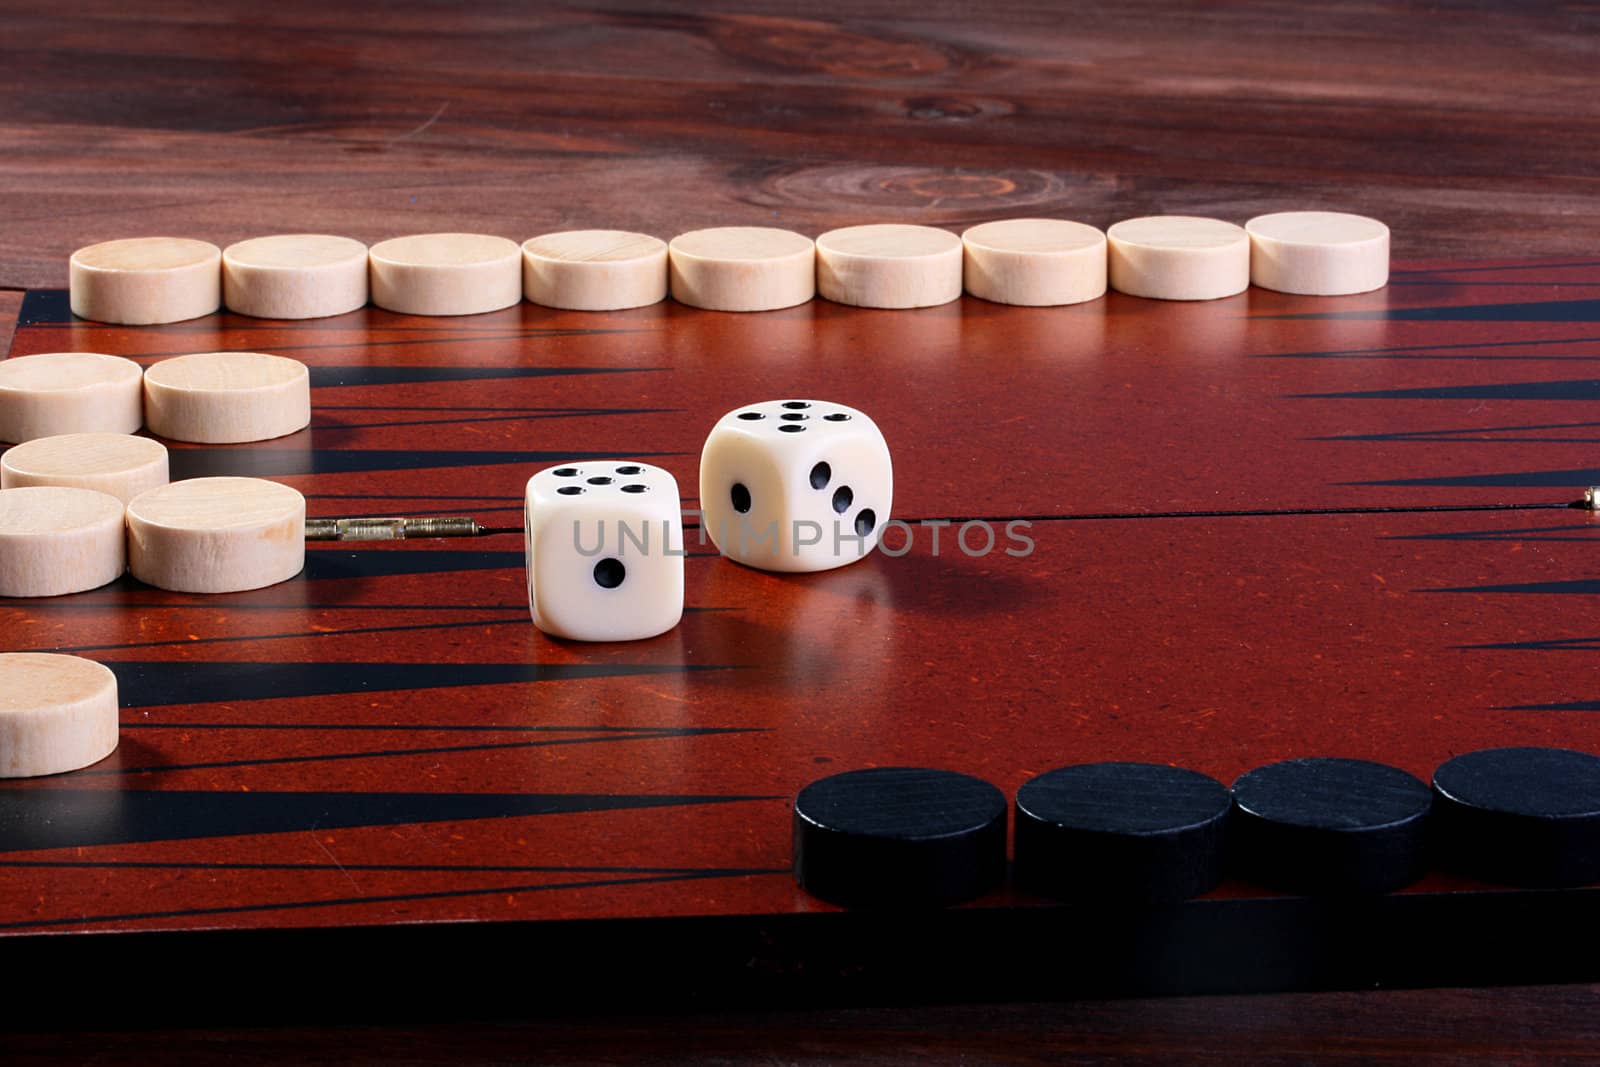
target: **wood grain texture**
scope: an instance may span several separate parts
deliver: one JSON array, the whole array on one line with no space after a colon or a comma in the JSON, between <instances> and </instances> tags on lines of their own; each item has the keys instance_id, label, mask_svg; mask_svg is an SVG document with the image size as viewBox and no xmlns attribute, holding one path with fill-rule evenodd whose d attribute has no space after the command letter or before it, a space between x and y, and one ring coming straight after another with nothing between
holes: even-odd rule
<instances>
[{"instance_id":1,"label":"wood grain texture","mask_svg":"<svg viewBox=\"0 0 1600 1067\"><path fill-rule=\"evenodd\" d=\"M305 319L343 314L362 308L368 301L368 250L362 243L334 235L282 234L249 239L226 247L222 259L222 281L225 307L236 313L276 319Z\"/></svg>"},{"instance_id":2,"label":"wood grain texture","mask_svg":"<svg viewBox=\"0 0 1600 1067\"><path fill-rule=\"evenodd\" d=\"M309 375L306 366L295 359L264 353L231 350L181 355L152 364L145 373L143 387L145 421L152 434L179 441L207 443L238 443L264 441L285 436L307 427L311 418Z\"/></svg>"},{"instance_id":3,"label":"wood grain texture","mask_svg":"<svg viewBox=\"0 0 1600 1067\"><path fill-rule=\"evenodd\" d=\"M469 228L519 239L550 230L604 226L662 235L707 225L776 224L814 234L831 227L892 220L959 228L997 217L1052 214L1100 225L1147 213L1218 215L1238 221L1272 211L1314 206L1359 211L1392 224L1396 257L1588 254L1600 215L1594 159L1600 150L1600 111L1590 87L1600 56L1600 13L1588 6L1483 5L1447 16L1398 0L1317 10L1245 0L1197 8L1150 0L1061 16L1048 5L1004 0L973 19L961 4L827 2L796 18L789 4L651 3L584 12L489 3L469 18L419 3L329 5L292 0L257 11L185 0L156 7L91 0L67 17L39 0L10 4L0 62L7 99L0 136L0 286L62 286L73 248L133 231L182 230L221 244L260 234L263 222L375 241L400 234Z\"/></svg>"},{"instance_id":4,"label":"wood grain texture","mask_svg":"<svg viewBox=\"0 0 1600 1067\"><path fill-rule=\"evenodd\" d=\"M204 594L231 593L262 588L284 581L303 570L305 502L300 492L266 479L231 477L185 479L151 489L130 501L126 510L128 571L137 579L158 589Z\"/></svg>"},{"instance_id":5,"label":"wood grain texture","mask_svg":"<svg viewBox=\"0 0 1600 1067\"><path fill-rule=\"evenodd\" d=\"M17 314L20 309L23 295L21 291L11 290L0 290L0 350L8 355L16 326Z\"/></svg>"},{"instance_id":6,"label":"wood grain texture","mask_svg":"<svg viewBox=\"0 0 1600 1067\"><path fill-rule=\"evenodd\" d=\"M1251 238L1251 283L1281 292L1321 295L1347 295L1376 290L1387 284L1390 233L1383 223L1365 217L1335 212L1283 212L1250 219L1245 227Z\"/></svg>"},{"instance_id":7,"label":"wood grain texture","mask_svg":"<svg viewBox=\"0 0 1600 1067\"><path fill-rule=\"evenodd\" d=\"M1060 306L1096 299L1104 295L1107 287L1106 236L1098 229L1065 219L1010 219L981 224L963 232L965 289L970 295L995 302L1026 306Z\"/></svg>"},{"instance_id":8,"label":"wood grain texture","mask_svg":"<svg viewBox=\"0 0 1600 1067\"><path fill-rule=\"evenodd\" d=\"M140 493L169 482L169 461L166 446L147 437L120 434L84 433L41 438L13 447L0 454L0 489L34 486L62 486L89 489L116 497L125 504Z\"/></svg>"},{"instance_id":9,"label":"wood grain texture","mask_svg":"<svg viewBox=\"0 0 1600 1067\"><path fill-rule=\"evenodd\" d=\"M938 306L959 298L962 293L962 243L956 234L939 228L899 224L877 224L829 230L817 237L817 295L839 303L865 307L903 309Z\"/></svg>"},{"instance_id":10,"label":"wood grain texture","mask_svg":"<svg viewBox=\"0 0 1600 1067\"><path fill-rule=\"evenodd\" d=\"M20 443L37 438L62 434L92 432L134 433L142 426L142 369L131 361L114 355L79 351L41 353L32 360L8 360L0 365L0 441Z\"/></svg>"},{"instance_id":11,"label":"wood grain texture","mask_svg":"<svg viewBox=\"0 0 1600 1067\"><path fill-rule=\"evenodd\" d=\"M126 565L122 501L106 494L76 487L37 486L0 490L0 597L15 598L58 597L102 587L121 575ZM6 651L14 651L14 638L8 634Z\"/></svg>"},{"instance_id":12,"label":"wood grain texture","mask_svg":"<svg viewBox=\"0 0 1600 1067\"><path fill-rule=\"evenodd\" d=\"M811 237L780 228L735 226L694 230L674 236L669 246L669 288L676 302L694 307L733 312L763 312L793 307L810 301L816 293L815 250Z\"/></svg>"},{"instance_id":13,"label":"wood grain texture","mask_svg":"<svg viewBox=\"0 0 1600 1067\"><path fill-rule=\"evenodd\" d=\"M221 250L209 242L186 237L144 236L101 241L75 251L69 261L71 302L74 313L90 320L131 325L165 324L193 319L215 312L221 305Z\"/></svg>"},{"instance_id":14,"label":"wood grain texture","mask_svg":"<svg viewBox=\"0 0 1600 1067\"><path fill-rule=\"evenodd\" d=\"M665 299L668 291L668 249L665 242L652 236L612 230L582 230L540 235L523 243L523 289L527 301L559 309L605 311L647 306Z\"/></svg>"},{"instance_id":15,"label":"wood grain texture","mask_svg":"<svg viewBox=\"0 0 1600 1067\"><path fill-rule=\"evenodd\" d=\"M54 654L0 653L0 780L55 775L84 768L106 757L118 746L118 680L109 668L86 658Z\"/></svg>"}]
</instances>

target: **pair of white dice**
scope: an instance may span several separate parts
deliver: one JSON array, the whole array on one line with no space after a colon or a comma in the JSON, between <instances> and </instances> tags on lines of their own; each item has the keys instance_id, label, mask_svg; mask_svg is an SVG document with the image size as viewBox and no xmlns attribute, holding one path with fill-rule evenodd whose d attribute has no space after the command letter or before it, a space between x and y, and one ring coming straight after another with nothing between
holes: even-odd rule
<instances>
[{"instance_id":1,"label":"pair of white dice","mask_svg":"<svg viewBox=\"0 0 1600 1067\"><path fill-rule=\"evenodd\" d=\"M760 403L731 411L716 424L705 443L700 464L701 530L724 556L759 569L794 572L826 570L852 562L871 552L891 511L893 479L889 450L878 427L862 411L829 402L796 399ZM534 624L552 636L583 641L617 641L649 638L673 628L682 616L685 549L681 500L675 478L658 467L627 461L574 461L538 472L527 483L524 514L529 598Z\"/></svg>"}]
</instances>

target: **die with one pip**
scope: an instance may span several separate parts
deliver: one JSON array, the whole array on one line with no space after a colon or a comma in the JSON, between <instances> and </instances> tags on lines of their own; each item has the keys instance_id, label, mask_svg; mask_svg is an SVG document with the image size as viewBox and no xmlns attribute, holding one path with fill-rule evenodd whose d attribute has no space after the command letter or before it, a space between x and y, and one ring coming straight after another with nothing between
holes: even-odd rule
<instances>
[{"instance_id":1,"label":"die with one pip","mask_svg":"<svg viewBox=\"0 0 1600 1067\"><path fill-rule=\"evenodd\" d=\"M726 414L713 428L703 448L700 467L700 496L704 530L725 556L750 566L771 571L800 572L826 570L853 562L871 551L891 513L893 474L888 447L878 427L861 411L839 404L816 400L790 399L751 404Z\"/></svg>"},{"instance_id":2,"label":"die with one pip","mask_svg":"<svg viewBox=\"0 0 1600 1067\"><path fill-rule=\"evenodd\" d=\"M524 513L527 579L533 624L553 637L584 641L621 641L648 638L672 629L681 619L684 596L684 557L680 495L674 476L659 468L632 461L573 461L538 472L527 482Z\"/></svg>"}]
</instances>

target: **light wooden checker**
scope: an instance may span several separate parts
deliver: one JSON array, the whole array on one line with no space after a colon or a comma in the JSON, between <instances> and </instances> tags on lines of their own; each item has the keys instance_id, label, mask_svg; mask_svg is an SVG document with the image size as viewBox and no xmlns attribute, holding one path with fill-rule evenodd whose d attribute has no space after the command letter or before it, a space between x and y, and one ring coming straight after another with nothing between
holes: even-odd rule
<instances>
[{"instance_id":1,"label":"light wooden checker","mask_svg":"<svg viewBox=\"0 0 1600 1067\"><path fill-rule=\"evenodd\" d=\"M1107 229L1109 287L1130 295L1163 300L1212 300L1243 293L1250 283L1250 239L1242 227L1221 220L1188 216L1154 216L1121 221Z\"/></svg>"},{"instance_id":2,"label":"light wooden checker","mask_svg":"<svg viewBox=\"0 0 1600 1067\"><path fill-rule=\"evenodd\" d=\"M1383 288L1389 279L1390 233L1386 224L1364 216L1336 212L1298 211L1262 215L1247 221L1245 228L1251 242L1251 281L1259 287L1286 293L1325 296L1357 294Z\"/></svg>"},{"instance_id":3,"label":"light wooden checker","mask_svg":"<svg viewBox=\"0 0 1600 1067\"><path fill-rule=\"evenodd\" d=\"M80 488L44 486L0 490L0 597L53 597L102 587L122 575L126 560L123 528L124 502L106 494Z\"/></svg>"},{"instance_id":4,"label":"light wooden checker","mask_svg":"<svg viewBox=\"0 0 1600 1067\"><path fill-rule=\"evenodd\" d=\"M370 249L370 293L374 305L399 313L430 316L454 316L484 313L514 306L523 298L522 255L520 245L503 237L464 233L437 233L402 237L380 242Z\"/></svg>"},{"instance_id":5,"label":"light wooden checker","mask_svg":"<svg viewBox=\"0 0 1600 1067\"><path fill-rule=\"evenodd\" d=\"M963 232L965 290L973 296L1000 303L1029 306L1048 306L1080 303L1102 297L1107 289L1106 237L1098 228L1069 220L1027 218L989 222L972 227Z\"/></svg>"},{"instance_id":6,"label":"light wooden checker","mask_svg":"<svg viewBox=\"0 0 1600 1067\"><path fill-rule=\"evenodd\" d=\"M308 426L311 418L309 373L305 365L289 358L262 353L216 352L185 355L153 364L145 373L145 420L151 432L168 439L196 443L237 443L267 440L293 433Z\"/></svg>"},{"instance_id":7,"label":"light wooden checker","mask_svg":"<svg viewBox=\"0 0 1600 1067\"><path fill-rule=\"evenodd\" d=\"M209 242L185 238L149 237L114 240L82 248L73 253L69 265L70 306L74 315L95 321L128 325L160 324L192 319L215 312L221 305L221 250Z\"/></svg>"},{"instance_id":8,"label":"light wooden checker","mask_svg":"<svg viewBox=\"0 0 1600 1067\"><path fill-rule=\"evenodd\" d=\"M190 593L229 593L265 587L294 577L304 568L305 502L299 491L272 481L252 478L222 477L183 480L147 491L128 503L128 567L135 578L157 588Z\"/></svg>"},{"instance_id":9,"label":"light wooden checker","mask_svg":"<svg viewBox=\"0 0 1600 1067\"><path fill-rule=\"evenodd\" d=\"M368 249L363 243L346 237L310 234L264 236L229 245L222 253L223 297L227 309L247 316L294 320L347 314L364 306L368 298Z\"/></svg>"},{"instance_id":10,"label":"light wooden checker","mask_svg":"<svg viewBox=\"0 0 1600 1067\"><path fill-rule=\"evenodd\" d=\"M669 286L668 245L659 239L645 234L611 230L581 230L544 234L522 244L524 296L533 303L566 310L604 311L646 306L665 300Z\"/></svg>"},{"instance_id":11,"label":"light wooden checker","mask_svg":"<svg viewBox=\"0 0 1600 1067\"><path fill-rule=\"evenodd\" d=\"M140 428L143 419L142 384L143 369L135 362L118 356L86 352L61 352L18 357L0 361L0 441L19 443L42 437L81 432L132 433Z\"/></svg>"},{"instance_id":12,"label":"light wooden checker","mask_svg":"<svg viewBox=\"0 0 1600 1067\"><path fill-rule=\"evenodd\" d=\"M115 676L106 666L80 657L47 653L0 653L0 778L24 778L68 772L97 763L115 751L119 737L118 687Z\"/></svg>"},{"instance_id":13,"label":"light wooden checker","mask_svg":"<svg viewBox=\"0 0 1600 1067\"><path fill-rule=\"evenodd\" d=\"M817 237L817 286L819 295L832 301L862 307L900 309L942 305L960 297L963 286L963 240L948 231L932 227L898 224L881 224L840 228Z\"/></svg>"},{"instance_id":14,"label":"light wooden checker","mask_svg":"<svg viewBox=\"0 0 1600 1067\"><path fill-rule=\"evenodd\" d=\"M159 442L148 438L122 434L84 433L41 438L13 447L0 455L0 489L40 486L58 486L87 489L112 495L125 503L141 492L169 482L168 450Z\"/></svg>"},{"instance_id":15,"label":"light wooden checker","mask_svg":"<svg viewBox=\"0 0 1600 1067\"><path fill-rule=\"evenodd\" d=\"M765 227L721 227L688 232L674 237L669 246L671 294L676 301L691 306L717 311L748 312L775 310L811 301L816 292L815 247L811 239L792 231Z\"/></svg>"}]
</instances>

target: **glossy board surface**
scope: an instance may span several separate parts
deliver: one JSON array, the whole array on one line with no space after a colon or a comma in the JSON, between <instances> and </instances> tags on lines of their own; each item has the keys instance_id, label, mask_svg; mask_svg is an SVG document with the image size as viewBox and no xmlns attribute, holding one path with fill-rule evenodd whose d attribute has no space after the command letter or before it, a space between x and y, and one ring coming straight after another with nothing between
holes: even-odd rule
<instances>
[{"instance_id":1,"label":"glossy board surface","mask_svg":"<svg viewBox=\"0 0 1600 1067\"><path fill-rule=\"evenodd\" d=\"M919 313L814 305L742 317L671 306L588 316L529 307L450 321L375 312L291 325L226 316L146 330L59 321L59 295L31 294L11 353L96 349L139 358L227 348L291 354L313 366L312 430L260 446L174 447L175 476L254 472L305 491L313 515L470 514L491 525L518 525L522 483L537 466L581 456L647 459L693 486L700 440L736 404L792 394L839 400L871 413L896 453L896 514L908 521L909 550L816 575L782 576L742 568L698 547L687 561L685 621L668 635L636 644L586 645L549 641L528 623L520 531L468 541L313 546L304 576L265 590L215 598L166 593L127 580L77 597L0 603L6 649L74 651L110 664L122 684L124 740L116 756L85 772L0 787L0 934L395 929L439 920L607 943L628 919L800 923L828 938L855 921L799 892L790 875L790 802L809 780L874 764L942 767L983 777L1006 790L1061 764L1114 760L1182 764L1226 782L1264 762L1316 755L1382 760L1424 777L1451 755L1496 744L1600 749L1600 682L1593 670L1596 525L1589 512L1559 507L1599 480L1591 405L1600 388L1600 267L1424 264L1374 296L1324 300L1259 293L1199 306L1120 299L1047 312L964 301ZM1172 920L1269 935L1326 928L1291 901L1231 882ZM1291 988L1352 981L1339 972L1200 966L1198 950L1164 989ZM1444 922L1475 906L1529 907L1527 899L1436 875L1385 906ZM942 921L1037 934L1072 912L1002 890ZM927 527L920 519L993 519L994 548L981 528Z\"/></svg>"}]
</instances>

